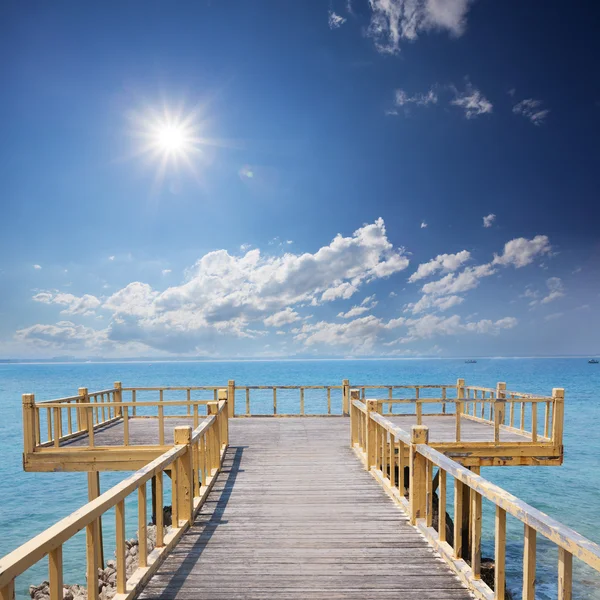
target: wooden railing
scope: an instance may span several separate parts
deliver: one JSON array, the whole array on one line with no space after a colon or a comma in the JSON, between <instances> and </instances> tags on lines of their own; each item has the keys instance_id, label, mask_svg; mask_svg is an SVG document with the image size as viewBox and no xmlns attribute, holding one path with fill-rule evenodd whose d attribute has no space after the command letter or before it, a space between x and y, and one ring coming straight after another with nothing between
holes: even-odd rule
<instances>
[{"instance_id":1,"label":"wooden railing","mask_svg":"<svg viewBox=\"0 0 600 600\"><path fill-rule=\"evenodd\" d=\"M349 384L348 380L344 380L341 385L301 385L241 386L235 386L233 390L243 394L244 412L235 411L235 417L266 416L317 416L348 415L348 396ZM282 393L288 393L292 391L298 391L297 402L292 411L282 413L278 404L278 391L280 401ZM320 391L318 402L321 413L310 409L307 413L306 398L307 391L313 394ZM258 413L252 413L252 406L251 392L262 394L258 400L263 410ZM342 392L334 397L332 405L332 391L338 391Z\"/></svg>"},{"instance_id":2,"label":"wooden railing","mask_svg":"<svg viewBox=\"0 0 600 600\"><path fill-rule=\"evenodd\" d=\"M534 600L536 576L536 539L537 533L558 546L558 574L557 587L559 600L571 600L573 583L573 556L600 573L600 546L481 477L476 467L466 468L428 445L429 431L425 425L413 425L410 434L378 413L379 403L375 400L360 401L360 390L351 390L351 444L363 462L389 493L406 511L412 524L420 530L456 573L478 598L486 600L504 600L506 585L506 519L507 513L524 524L523 559L523 600ZM495 505L495 526L494 530L495 556L493 591L481 578L482 498ZM448 476L453 478L454 498L453 541L448 540L446 522L446 504L449 486ZM437 501L437 526L433 528L434 496Z\"/></svg>"},{"instance_id":3,"label":"wooden railing","mask_svg":"<svg viewBox=\"0 0 600 600\"><path fill-rule=\"evenodd\" d=\"M505 383L501 382L494 388L486 388L474 386L466 386L463 379L459 379L455 385L353 386L353 390L358 390L360 397L364 402L371 391L384 389L388 391L387 398L368 397L377 401L378 407L377 412L386 416L414 416L418 425L423 424L423 417L455 415L455 442L461 442L462 423L463 419L489 424L494 428L494 442L501 442L501 431L515 433L528 438L532 444L547 443L557 447L562 445L564 410L564 389L555 388L551 397L507 391ZM401 398L394 396L395 390L407 390L415 393ZM431 396L431 391L440 390L439 396ZM538 406L542 406L544 411L538 410ZM393 410L398 406L401 410Z\"/></svg>"},{"instance_id":4,"label":"wooden railing","mask_svg":"<svg viewBox=\"0 0 600 600\"><path fill-rule=\"evenodd\" d=\"M87 436L88 447L97 447L95 443L95 431L119 421L123 421L123 446L129 446L129 418L158 418L158 446L164 446L165 421L169 419L192 418L194 428L198 426L199 420L208 414L208 404L227 398L227 387L206 386L202 387L167 387L123 388L120 382L116 382L113 389L89 393L87 388L80 388L77 396L37 402L33 394L23 394L23 413L25 452L42 451L46 448L59 448L61 444L79 437ZM192 397L192 392L209 390L212 398L198 399ZM169 398L164 395L173 392L185 392L185 399ZM147 400L147 395L154 399Z\"/></svg>"},{"instance_id":5,"label":"wooden railing","mask_svg":"<svg viewBox=\"0 0 600 600\"><path fill-rule=\"evenodd\" d=\"M99 523L102 516L114 506L116 517L116 592L119 600L127 600L134 597L188 528L205 500L221 467L228 444L228 419L227 400L208 403L209 415L192 431L192 427L175 427L174 432L175 445L131 476L29 541L0 560L0 600L12 600L14 596L14 579L47 555L49 559L50 600L63 600L62 546L81 529L86 529L86 567L88 600L98 600L98 551L101 533ZM126 578L125 531L125 498L138 491L138 514L139 566L130 578ZM148 553L147 536L147 484L150 479L156 492L153 509L156 525L156 548ZM163 524L163 472L169 472L172 480L172 529L165 534ZM85 405L87 411L94 409Z\"/></svg>"}]
</instances>

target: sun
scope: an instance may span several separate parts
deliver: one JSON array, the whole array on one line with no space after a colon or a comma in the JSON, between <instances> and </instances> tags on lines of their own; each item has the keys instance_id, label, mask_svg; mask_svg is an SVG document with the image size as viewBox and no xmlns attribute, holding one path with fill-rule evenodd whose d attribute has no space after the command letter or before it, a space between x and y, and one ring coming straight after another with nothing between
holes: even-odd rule
<instances>
[{"instance_id":1,"label":"sun","mask_svg":"<svg viewBox=\"0 0 600 600\"><path fill-rule=\"evenodd\" d=\"M186 145L186 136L183 127L177 124L172 125L166 124L158 129L157 134L157 145L167 153L181 152L185 151Z\"/></svg>"},{"instance_id":2,"label":"sun","mask_svg":"<svg viewBox=\"0 0 600 600\"><path fill-rule=\"evenodd\" d=\"M207 153L208 147L214 145L214 141L205 136L208 128L206 116L201 108L187 110L182 106L169 106L165 103L161 108L147 108L131 113L132 128L130 132L135 145L133 156L144 158L149 167L155 172L155 185L160 186L166 178L179 177L184 170L190 173L197 179L208 159Z\"/></svg>"}]
</instances>

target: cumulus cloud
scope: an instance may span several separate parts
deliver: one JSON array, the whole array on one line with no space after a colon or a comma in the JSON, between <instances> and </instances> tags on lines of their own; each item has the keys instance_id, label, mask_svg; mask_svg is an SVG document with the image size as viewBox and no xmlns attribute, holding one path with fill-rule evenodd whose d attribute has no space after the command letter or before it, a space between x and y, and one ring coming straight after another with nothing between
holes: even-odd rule
<instances>
[{"instance_id":1,"label":"cumulus cloud","mask_svg":"<svg viewBox=\"0 0 600 600\"><path fill-rule=\"evenodd\" d=\"M541 109L542 102L531 98L525 99L513 106L513 113L519 115L523 116L529 120L534 125L539 126L544 123L550 111L549 109Z\"/></svg>"},{"instance_id":2,"label":"cumulus cloud","mask_svg":"<svg viewBox=\"0 0 600 600\"><path fill-rule=\"evenodd\" d=\"M170 269L163 269L161 272L163 276L165 276L171 273L173 271Z\"/></svg>"},{"instance_id":3,"label":"cumulus cloud","mask_svg":"<svg viewBox=\"0 0 600 600\"><path fill-rule=\"evenodd\" d=\"M33 266L34 270L40 270L42 269L41 265L37 264L34 264Z\"/></svg>"},{"instance_id":4,"label":"cumulus cloud","mask_svg":"<svg viewBox=\"0 0 600 600\"><path fill-rule=\"evenodd\" d=\"M107 332L104 330L100 331L80 325L76 325L70 321L61 321L53 325L49 325L37 324L30 327L18 330L15 335L15 340L33 344L42 348L52 347L70 349L96 348L107 340Z\"/></svg>"},{"instance_id":5,"label":"cumulus cloud","mask_svg":"<svg viewBox=\"0 0 600 600\"><path fill-rule=\"evenodd\" d=\"M461 267L464 263L470 259L470 251L464 250L454 254L442 254L427 262L419 265L416 272L411 275L407 281L414 282L430 276L439 271L448 272L454 271Z\"/></svg>"},{"instance_id":6,"label":"cumulus cloud","mask_svg":"<svg viewBox=\"0 0 600 600\"><path fill-rule=\"evenodd\" d=\"M456 335L468 333L485 334L498 335L501 330L515 327L518 321L513 317L507 317L500 319L495 322L487 319L464 323L458 314L445 318L437 315L429 314L417 319L410 319L406 320L405 324L408 329L408 335L400 340L403 344L418 339L428 339L440 336Z\"/></svg>"},{"instance_id":7,"label":"cumulus cloud","mask_svg":"<svg viewBox=\"0 0 600 600\"><path fill-rule=\"evenodd\" d=\"M37 302L48 304L57 304L65 307L60 314L66 314L88 316L94 314L96 309L101 305L101 301L96 297L92 295L86 294L80 297L68 293L52 292L45 291L35 294L32 299Z\"/></svg>"},{"instance_id":8,"label":"cumulus cloud","mask_svg":"<svg viewBox=\"0 0 600 600\"><path fill-rule=\"evenodd\" d=\"M490 228L495 220L496 220L496 215L492 213L488 215L483 217L483 227L486 228Z\"/></svg>"},{"instance_id":9,"label":"cumulus cloud","mask_svg":"<svg viewBox=\"0 0 600 600\"><path fill-rule=\"evenodd\" d=\"M454 36L459 36L464 32L466 25L466 15L473 0L369 0L372 14L367 33L373 40L378 51L382 53L395 54L399 53L401 40L415 41L421 33L432 31L447 31Z\"/></svg>"},{"instance_id":10,"label":"cumulus cloud","mask_svg":"<svg viewBox=\"0 0 600 600\"><path fill-rule=\"evenodd\" d=\"M424 221L422 221L420 225L420 228L427 228L428 226L428 224Z\"/></svg>"},{"instance_id":11,"label":"cumulus cloud","mask_svg":"<svg viewBox=\"0 0 600 600\"><path fill-rule=\"evenodd\" d=\"M467 83L465 91L461 92L455 88L455 96L451 103L453 105L463 109L467 119L472 119L484 114L490 114L493 110L493 105L480 91L471 84Z\"/></svg>"},{"instance_id":12,"label":"cumulus cloud","mask_svg":"<svg viewBox=\"0 0 600 600\"><path fill-rule=\"evenodd\" d=\"M529 240L525 238L516 238L506 243L502 255L495 254L494 259L492 264L505 265L503 266L511 265L517 268L520 268L530 264L538 257L547 254L551 253L551 246L548 237L544 235L536 235L533 239Z\"/></svg>"},{"instance_id":13,"label":"cumulus cloud","mask_svg":"<svg viewBox=\"0 0 600 600\"><path fill-rule=\"evenodd\" d=\"M330 29L337 29L345 23L347 19L335 13L334 11L330 10L328 16L328 24Z\"/></svg>"},{"instance_id":14,"label":"cumulus cloud","mask_svg":"<svg viewBox=\"0 0 600 600\"><path fill-rule=\"evenodd\" d=\"M563 284L561 279L557 277L550 277L546 282L549 292L541 301L542 304L547 304L565 295L564 288Z\"/></svg>"},{"instance_id":15,"label":"cumulus cloud","mask_svg":"<svg viewBox=\"0 0 600 600\"><path fill-rule=\"evenodd\" d=\"M409 261L402 248L395 248L388 239L383 219L359 228L350 236L337 235L330 243L313 253L296 254L287 252L280 256L263 255L258 249L250 250L242 256L233 256L223 249L203 255L187 273L187 281L159 292L147 283L134 281L102 301L102 309L113 313L108 333L111 340L139 342L154 348L172 351L192 351L204 342L222 334L250 338L265 335L265 330L250 328L252 322L278 328L299 318L293 308L302 305L315 305L339 299L349 298L368 282L388 277L407 268ZM59 296L51 295L36 300L57 303L61 300L68 309L83 314L76 304L76 298ZM98 299L88 296L85 300L97 307Z\"/></svg>"},{"instance_id":16,"label":"cumulus cloud","mask_svg":"<svg viewBox=\"0 0 600 600\"><path fill-rule=\"evenodd\" d=\"M279 328L285 325L293 323L300 320L300 315L289 307L281 311L277 312L263 320L264 325L268 327L272 327Z\"/></svg>"},{"instance_id":17,"label":"cumulus cloud","mask_svg":"<svg viewBox=\"0 0 600 600\"><path fill-rule=\"evenodd\" d=\"M458 274L450 273L439 280L425 284L421 289L423 293L438 296L442 296L460 294L475 288L479 285L481 279L489 276L495 273L495 271L490 264L485 264L481 265L468 267Z\"/></svg>"},{"instance_id":18,"label":"cumulus cloud","mask_svg":"<svg viewBox=\"0 0 600 600\"><path fill-rule=\"evenodd\" d=\"M428 295L423 295L419 301L415 303L409 303L405 308L405 312L411 312L414 314L418 314L428 310L434 310L445 311L463 302L464 298L456 295L436 297Z\"/></svg>"},{"instance_id":19,"label":"cumulus cloud","mask_svg":"<svg viewBox=\"0 0 600 600\"><path fill-rule=\"evenodd\" d=\"M374 308L378 303L375 299L374 295L365 298L359 305L355 305L349 310L345 313L341 312L336 315L341 318L347 319L354 318Z\"/></svg>"}]
</instances>

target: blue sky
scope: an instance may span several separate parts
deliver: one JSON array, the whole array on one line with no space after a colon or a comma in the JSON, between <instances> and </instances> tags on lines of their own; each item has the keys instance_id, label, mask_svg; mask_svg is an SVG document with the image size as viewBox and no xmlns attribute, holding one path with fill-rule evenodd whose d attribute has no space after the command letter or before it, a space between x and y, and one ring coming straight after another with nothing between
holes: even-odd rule
<instances>
[{"instance_id":1,"label":"blue sky","mask_svg":"<svg viewBox=\"0 0 600 600\"><path fill-rule=\"evenodd\" d=\"M210 358L304 356L482 356L598 354L600 322L596 312L600 292L598 187L600 178L597 132L600 119L600 81L595 76L600 45L596 35L600 12L591 4L496 2L485 0L348 0L325 2L234 2L4 2L0 8L1 96L0 357L73 357L196 356ZM169 131L179 138L169 147Z\"/></svg>"}]
</instances>

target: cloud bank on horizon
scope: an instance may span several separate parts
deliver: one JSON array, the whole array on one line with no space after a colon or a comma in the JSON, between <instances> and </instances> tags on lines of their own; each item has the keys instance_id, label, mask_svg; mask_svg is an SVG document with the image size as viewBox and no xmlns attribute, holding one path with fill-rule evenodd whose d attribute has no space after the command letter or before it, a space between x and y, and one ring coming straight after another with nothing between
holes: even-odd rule
<instances>
[{"instance_id":1,"label":"cloud bank on horizon","mask_svg":"<svg viewBox=\"0 0 600 600\"><path fill-rule=\"evenodd\" d=\"M314 252L269 254L246 248L238 255L221 248L204 254L186 271L182 283L161 289L141 281L132 281L107 297L87 293L80 296L59 290L40 290L31 297L33 302L54 307L59 318L55 323L38 323L16 330L13 342L35 353L73 353L77 355L151 355L155 353L196 356L233 356L241 343L247 355L306 355L405 356L442 353L444 338L474 336L498 336L518 326L520 320L510 313L473 315L452 312L468 304L469 294L489 278L506 276L552 255L552 245L546 235L510 239L486 261L478 263L470 250L438 255L413 266L408 249L391 243L383 218L345 235L340 234ZM547 295L533 303L544 305L566 295L560 277L547 278ZM379 301L373 290L385 286L387 296L400 298L377 315ZM416 292L420 297L415 301L402 301ZM95 325L99 320L108 323L103 328ZM413 347L427 341L427 348ZM277 339L275 347L266 340Z\"/></svg>"}]
</instances>

